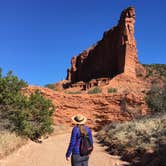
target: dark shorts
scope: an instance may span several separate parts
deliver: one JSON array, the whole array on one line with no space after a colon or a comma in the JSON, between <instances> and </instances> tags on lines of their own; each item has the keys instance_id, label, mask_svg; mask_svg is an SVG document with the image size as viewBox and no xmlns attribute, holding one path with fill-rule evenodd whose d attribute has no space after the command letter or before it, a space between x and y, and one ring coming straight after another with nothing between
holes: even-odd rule
<instances>
[{"instance_id":1,"label":"dark shorts","mask_svg":"<svg viewBox=\"0 0 166 166\"><path fill-rule=\"evenodd\" d=\"M77 154L75 154L71 156L71 165L74 166L88 166L88 164L89 156L81 156Z\"/></svg>"}]
</instances>

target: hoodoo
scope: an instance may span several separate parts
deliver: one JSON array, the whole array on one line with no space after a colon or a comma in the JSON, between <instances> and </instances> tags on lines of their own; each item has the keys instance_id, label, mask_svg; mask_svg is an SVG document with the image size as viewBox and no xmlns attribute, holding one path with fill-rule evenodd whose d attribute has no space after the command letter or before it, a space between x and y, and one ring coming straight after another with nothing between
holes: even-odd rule
<instances>
[{"instance_id":1,"label":"hoodoo","mask_svg":"<svg viewBox=\"0 0 166 166\"><path fill-rule=\"evenodd\" d=\"M135 15L135 10L132 6L122 11L118 24L118 25L109 30L104 33L103 38L94 45L81 53L77 56L74 56L71 61L71 68L67 72L67 80L72 84L76 84L81 85L77 82L80 82L83 87L93 80L96 86L104 77L106 83L108 78L110 79L121 73L127 74L132 77L136 76L135 70L137 62L137 52L136 43L134 35Z\"/></svg>"}]
</instances>

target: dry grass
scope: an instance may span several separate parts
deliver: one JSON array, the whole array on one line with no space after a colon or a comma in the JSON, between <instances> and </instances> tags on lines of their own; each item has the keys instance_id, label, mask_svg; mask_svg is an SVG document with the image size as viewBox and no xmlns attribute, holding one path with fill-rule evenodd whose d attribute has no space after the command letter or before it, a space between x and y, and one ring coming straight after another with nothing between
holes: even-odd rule
<instances>
[{"instance_id":1,"label":"dry grass","mask_svg":"<svg viewBox=\"0 0 166 166\"><path fill-rule=\"evenodd\" d=\"M17 137L15 133L13 133L6 131L0 131L0 159L4 157L9 154L23 145L27 142L27 140L22 138L18 136Z\"/></svg>"},{"instance_id":2,"label":"dry grass","mask_svg":"<svg viewBox=\"0 0 166 166\"><path fill-rule=\"evenodd\" d=\"M4 130L1 130L0 133L0 159L1 159L11 153L27 143L28 139L24 138L21 137L16 135L14 132L12 133L8 131ZM61 125L58 125L53 127L54 128L54 132L50 135L57 135L67 133L71 130L69 127ZM41 138L41 143L42 141L42 140L48 138L48 136L46 135Z\"/></svg>"},{"instance_id":3,"label":"dry grass","mask_svg":"<svg viewBox=\"0 0 166 166\"><path fill-rule=\"evenodd\" d=\"M99 132L97 136L99 140L109 145L111 153L116 153L124 151L124 152L128 151L142 151L144 152L150 150L156 150L157 147L162 143L166 144L166 114L162 115L157 115L152 117L148 117L141 119L123 123L113 123L106 126Z\"/></svg>"}]
</instances>

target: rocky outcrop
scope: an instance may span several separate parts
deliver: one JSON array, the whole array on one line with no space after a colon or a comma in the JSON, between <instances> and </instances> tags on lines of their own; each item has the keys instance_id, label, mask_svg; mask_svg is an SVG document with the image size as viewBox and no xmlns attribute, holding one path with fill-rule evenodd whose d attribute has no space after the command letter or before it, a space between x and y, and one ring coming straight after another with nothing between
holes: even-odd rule
<instances>
[{"instance_id":1,"label":"rocky outcrop","mask_svg":"<svg viewBox=\"0 0 166 166\"><path fill-rule=\"evenodd\" d=\"M84 114L88 119L88 123L91 127L98 128L102 127L105 124L114 121L123 121L130 120L138 116L147 114L148 109L144 99L147 85L141 80L136 77L136 66L139 70L143 66L138 66L136 43L134 36L135 10L133 7L129 7L122 12L118 25L114 27L110 30L104 33L103 38L95 45L94 45L77 56L73 57L71 61L71 68L68 70L67 79L55 85L55 89L60 91L54 91L47 88L31 86L23 90L24 94L28 94L32 93L37 89L41 90L41 94L49 99L51 99L56 108L54 119L55 124L71 124L71 117L78 113ZM68 94L63 92L73 92L82 89L87 89L94 86L101 86L102 93L90 95L85 91L79 91L81 94ZM117 93L108 93L108 88L113 88L117 89ZM64 91L67 87L68 89Z\"/></svg>"},{"instance_id":2,"label":"rocky outcrop","mask_svg":"<svg viewBox=\"0 0 166 166\"><path fill-rule=\"evenodd\" d=\"M144 95L142 94L136 94L132 92L123 93L109 94L100 94L96 95L82 94L66 94L62 92L57 92L47 88L33 86L29 86L28 88L23 89L24 94L29 94L33 93L36 89L39 89L42 95L51 100L55 106L56 110L55 112L54 119L55 124L71 125L72 121L71 122L71 117L76 114L81 113L87 117L88 119L88 125L89 125L93 128L99 128L103 126L104 124L109 123L113 121L123 121L130 120L136 117L136 116L143 115L147 113L147 108L146 104L144 100Z\"/></svg>"},{"instance_id":3,"label":"rocky outcrop","mask_svg":"<svg viewBox=\"0 0 166 166\"><path fill-rule=\"evenodd\" d=\"M82 81L83 82L88 82L93 79L106 78L112 78L121 73L124 73L133 77L137 76L135 72L135 67L137 63L137 54L136 43L134 35L135 14L135 10L133 7L129 7L122 12L119 20L118 25L109 30L105 32L102 39L95 45L84 51L77 56L74 56L71 61L71 68L67 72L67 80L72 84Z\"/></svg>"}]
</instances>

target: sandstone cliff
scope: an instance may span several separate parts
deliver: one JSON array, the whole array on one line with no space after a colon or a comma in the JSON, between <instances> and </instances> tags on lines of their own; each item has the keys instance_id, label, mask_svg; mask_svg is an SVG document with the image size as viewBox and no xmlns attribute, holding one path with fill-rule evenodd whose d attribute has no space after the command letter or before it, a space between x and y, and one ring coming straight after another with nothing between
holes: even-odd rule
<instances>
[{"instance_id":1,"label":"sandstone cliff","mask_svg":"<svg viewBox=\"0 0 166 166\"><path fill-rule=\"evenodd\" d=\"M127 93L105 94L90 95L88 94L66 94L62 92L57 92L50 89L41 87L34 86L30 86L27 88L23 89L24 94L28 94L28 95L32 93L36 90L39 89L42 95L51 100L53 100L52 101L56 108L54 119L55 124L66 125L64 124L71 125L72 121L71 122L71 117L76 114L81 113L87 117L88 119L88 125L89 125L93 128L97 129L103 126L104 124L109 123L113 121L124 121L133 119L133 118L141 115L145 115L147 112L147 108L146 104L144 100L144 95L142 94L137 94L133 92Z\"/></svg>"},{"instance_id":2,"label":"sandstone cliff","mask_svg":"<svg viewBox=\"0 0 166 166\"><path fill-rule=\"evenodd\" d=\"M95 45L94 45L77 56L73 57L71 61L71 67L68 71L67 78L52 87L58 91L54 91L47 88L37 87L31 86L24 90L24 93L30 94L38 88L44 96L52 100L57 109L54 116L56 124L71 124L71 118L74 114L81 113L88 117L88 123L93 127L100 127L104 124L113 121L119 121L130 120L138 116L147 114L148 110L144 99L145 93L149 87L149 86L143 78L136 75L140 74L146 75L146 71L142 65L138 63L136 43L134 35L135 14L135 10L133 7L129 7L122 12L117 26L116 26L104 33L103 38ZM87 94L88 91L81 91L82 89L86 90L94 86L100 86L102 91L100 94L92 95ZM108 93L108 88L114 88L118 91L112 94ZM67 92L78 92L81 94L67 94Z\"/></svg>"},{"instance_id":3,"label":"sandstone cliff","mask_svg":"<svg viewBox=\"0 0 166 166\"><path fill-rule=\"evenodd\" d=\"M135 69L137 62L137 54L136 43L134 35L135 13L135 9L132 7L130 7L122 11L118 25L109 30L105 32L102 39L95 45L84 51L77 56L74 56L71 61L71 68L68 70L66 79L72 84L82 81L83 83L88 82L93 79L104 78L112 78L121 73L124 73L132 77L136 77Z\"/></svg>"}]
</instances>

